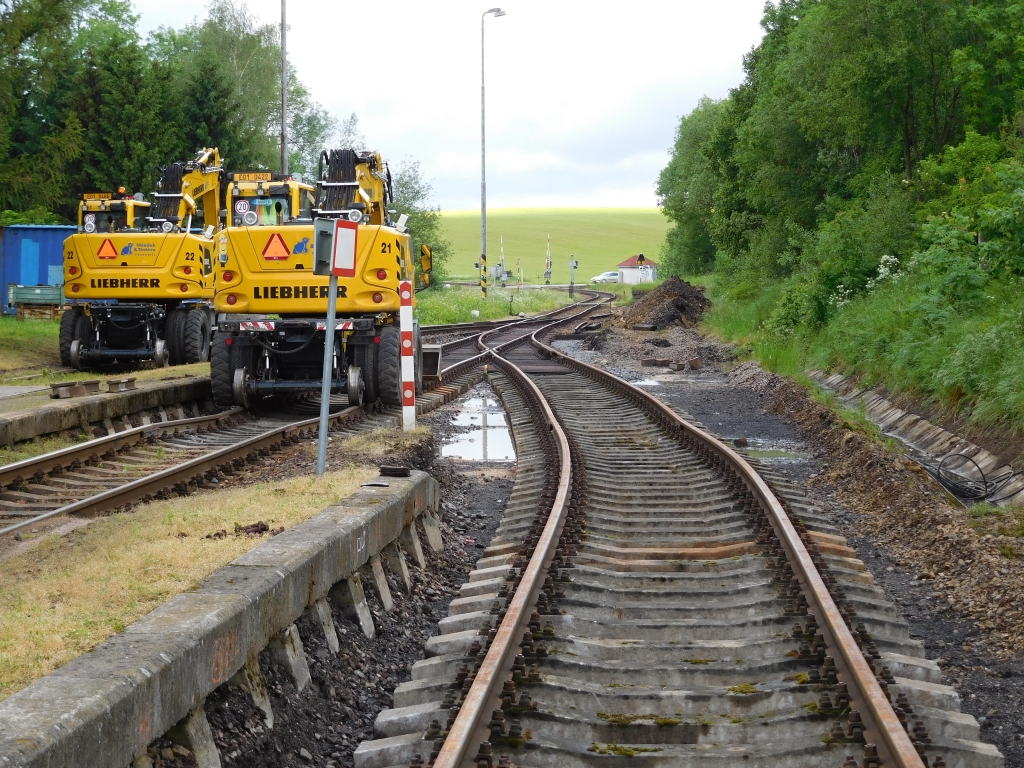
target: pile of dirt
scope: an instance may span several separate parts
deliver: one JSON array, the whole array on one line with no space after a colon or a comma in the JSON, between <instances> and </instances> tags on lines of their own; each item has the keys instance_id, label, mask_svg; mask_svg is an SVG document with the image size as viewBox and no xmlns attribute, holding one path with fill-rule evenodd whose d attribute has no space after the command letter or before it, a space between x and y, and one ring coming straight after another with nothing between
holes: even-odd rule
<instances>
[{"instance_id":1,"label":"pile of dirt","mask_svg":"<svg viewBox=\"0 0 1024 768\"><path fill-rule=\"evenodd\" d=\"M752 389L758 393L769 394L774 392L785 384L787 380L775 374L765 370L755 361L746 361L735 368L728 375L732 383Z\"/></svg>"},{"instance_id":2,"label":"pile of dirt","mask_svg":"<svg viewBox=\"0 0 1024 768\"><path fill-rule=\"evenodd\" d=\"M698 322L703 314L711 305L703 286L695 286L676 277L671 277L626 310L622 316L621 321L625 328L640 324L661 328L681 320L689 328Z\"/></svg>"}]
</instances>

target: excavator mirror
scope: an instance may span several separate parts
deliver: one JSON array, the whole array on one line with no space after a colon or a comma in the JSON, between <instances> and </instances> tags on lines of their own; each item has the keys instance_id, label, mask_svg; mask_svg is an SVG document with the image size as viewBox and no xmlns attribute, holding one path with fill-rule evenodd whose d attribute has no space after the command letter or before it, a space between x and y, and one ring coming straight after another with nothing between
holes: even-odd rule
<instances>
[{"instance_id":1,"label":"excavator mirror","mask_svg":"<svg viewBox=\"0 0 1024 768\"><path fill-rule=\"evenodd\" d=\"M426 282L430 283L427 274L432 270L432 250L430 246L426 244L421 244L420 253L420 269L426 279Z\"/></svg>"}]
</instances>

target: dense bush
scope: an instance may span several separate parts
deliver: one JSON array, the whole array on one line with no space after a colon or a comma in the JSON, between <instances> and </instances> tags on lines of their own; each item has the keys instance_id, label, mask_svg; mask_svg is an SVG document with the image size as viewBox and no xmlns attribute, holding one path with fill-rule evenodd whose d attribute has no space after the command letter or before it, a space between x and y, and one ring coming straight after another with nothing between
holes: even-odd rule
<instances>
[{"instance_id":1,"label":"dense bush","mask_svg":"<svg viewBox=\"0 0 1024 768\"><path fill-rule=\"evenodd\" d=\"M949 0L780 0L765 7L763 41L745 58L746 79L723 101L704 100L680 121L671 161L659 178L658 191L673 228L664 246L668 274L712 273L712 294L720 303L710 320L727 336L745 339L780 366L833 366L970 411L975 417L1024 427L1024 349L1014 342L1024 328L1024 153L1024 65L1012 43L1024 34L1024 19L1015 3L986 0L968 6Z\"/></svg>"}]
</instances>

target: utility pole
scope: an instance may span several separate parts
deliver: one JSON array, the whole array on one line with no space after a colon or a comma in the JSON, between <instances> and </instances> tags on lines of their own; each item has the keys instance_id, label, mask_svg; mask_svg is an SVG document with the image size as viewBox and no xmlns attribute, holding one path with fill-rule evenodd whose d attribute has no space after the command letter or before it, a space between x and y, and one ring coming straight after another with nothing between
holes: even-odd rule
<instances>
[{"instance_id":1,"label":"utility pole","mask_svg":"<svg viewBox=\"0 0 1024 768\"><path fill-rule=\"evenodd\" d=\"M506 287L506 278L503 244L503 235L500 235L500 252L499 267L500 273L499 277L502 289Z\"/></svg>"},{"instance_id":2,"label":"utility pole","mask_svg":"<svg viewBox=\"0 0 1024 768\"><path fill-rule=\"evenodd\" d=\"M486 234L486 185L485 162L485 94L484 65L485 59L484 50L484 21L487 15L492 14L497 18L506 15L500 8L493 8L484 12L481 17L481 239L480 282L481 295L483 299L487 299L487 274L486 253L487 249Z\"/></svg>"},{"instance_id":3,"label":"utility pole","mask_svg":"<svg viewBox=\"0 0 1024 768\"><path fill-rule=\"evenodd\" d=\"M281 0L281 130L281 168L282 174L288 174L288 148L287 125L287 60L286 37L286 0Z\"/></svg>"},{"instance_id":4,"label":"utility pole","mask_svg":"<svg viewBox=\"0 0 1024 768\"><path fill-rule=\"evenodd\" d=\"M550 248L550 233L547 237L546 265L544 274L545 284L550 284L552 272L552 260Z\"/></svg>"}]
</instances>

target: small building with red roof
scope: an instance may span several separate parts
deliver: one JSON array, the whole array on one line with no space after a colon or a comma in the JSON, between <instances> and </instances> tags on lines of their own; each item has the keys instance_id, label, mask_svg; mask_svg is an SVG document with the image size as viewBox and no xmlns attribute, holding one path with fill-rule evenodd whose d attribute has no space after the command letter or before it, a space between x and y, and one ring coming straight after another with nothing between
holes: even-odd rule
<instances>
[{"instance_id":1,"label":"small building with red roof","mask_svg":"<svg viewBox=\"0 0 1024 768\"><path fill-rule=\"evenodd\" d=\"M643 254L637 254L617 265L619 273L619 282L632 285L644 283L656 281L658 265L652 259L644 257ZM644 258L644 264L637 263L640 258Z\"/></svg>"}]
</instances>

